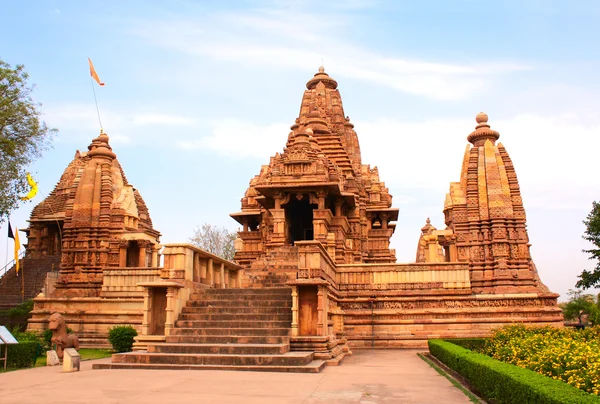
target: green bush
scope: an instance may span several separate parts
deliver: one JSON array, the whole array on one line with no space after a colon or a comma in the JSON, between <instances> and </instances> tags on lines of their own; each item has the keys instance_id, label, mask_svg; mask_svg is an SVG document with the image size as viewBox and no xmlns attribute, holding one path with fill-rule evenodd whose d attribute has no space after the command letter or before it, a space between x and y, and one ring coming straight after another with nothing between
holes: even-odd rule
<instances>
[{"instance_id":1,"label":"green bush","mask_svg":"<svg viewBox=\"0 0 600 404\"><path fill-rule=\"evenodd\" d=\"M39 341L20 341L19 344L11 345L8 346L8 354L7 367L12 368L21 368L33 366L39 352Z\"/></svg>"},{"instance_id":2,"label":"green bush","mask_svg":"<svg viewBox=\"0 0 600 404\"><path fill-rule=\"evenodd\" d=\"M595 396L584 392L561 381L555 380L539 374L533 371L502 362L443 340L428 340L430 353L447 366L462 375L483 398L498 404L528 404L575 404L600 403L600 397Z\"/></svg>"},{"instance_id":3,"label":"green bush","mask_svg":"<svg viewBox=\"0 0 600 404\"><path fill-rule=\"evenodd\" d=\"M131 351L134 341L134 337L137 336L137 332L132 326L128 325L126 326L116 326L110 329L109 328L109 332L108 339L112 346L115 351L119 353L123 352L127 352Z\"/></svg>"},{"instance_id":4,"label":"green bush","mask_svg":"<svg viewBox=\"0 0 600 404\"><path fill-rule=\"evenodd\" d=\"M458 338L454 339L443 339L446 341L470 350L476 352L481 352L484 348L486 344L487 339L483 338Z\"/></svg>"}]
</instances>

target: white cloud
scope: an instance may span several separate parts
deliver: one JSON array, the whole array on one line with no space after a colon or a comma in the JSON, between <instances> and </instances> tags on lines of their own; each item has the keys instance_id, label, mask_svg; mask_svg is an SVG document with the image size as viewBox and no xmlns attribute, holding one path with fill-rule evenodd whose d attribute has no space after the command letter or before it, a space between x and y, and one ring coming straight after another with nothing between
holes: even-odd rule
<instances>
[{"instance_id":1,"label":"white cloud","mask_svg":"<svg viewBox=\"0 0 600 404\"><path fill-rule=\"evenodd\" d=\"M465 99L481 91L498 75L529 69L523 65L501 61L482 64L464 63L444 63L400 57L391 53L385 54L351 45L341 39L346 31L351 29L355 21L349 16L338 10L334 13L321 10L317 13L294 9L277 8L250 11L243 14L227 13L213 14L202 20L190 20L182 18L174 21L145 21L137 26L134 33L161 47L173 49L188 55L204 57L247 65L286 69L314 69L324 56L328 71L336 71L334 76L359 79L391 87L399 91L439 100L454 100Z\"/></svg>"},{"instance_id":2,"label":"white cloud","mask_svg":"<svg viewBox=\"0 0 600 404\"><path fill-rule=\"evenodd\" d=\"M178 143L178 146L184 149L203 149L215 151L223 155L233 157L242 158L246 157L267 159L278 150L281 150L285 144L289 131L289 125L281 123L277 123L266 125L260 125L241 121L233 119L228 120L212 122L212 135L192 141L182 141Z\"/></svg>"}]
</instances>

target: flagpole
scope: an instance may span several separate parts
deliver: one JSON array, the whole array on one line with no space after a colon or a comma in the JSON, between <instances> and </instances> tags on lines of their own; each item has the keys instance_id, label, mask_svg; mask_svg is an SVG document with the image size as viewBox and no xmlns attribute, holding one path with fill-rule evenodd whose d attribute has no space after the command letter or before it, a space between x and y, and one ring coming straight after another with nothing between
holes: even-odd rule
<instances>
[{"instance_id":1,"label":"flagpole","mask_svg":"<svg viewBox=\"0 0 600 404\"><path fill-rule=\"evenodd\" d=\"M101 131L102 133L103 131L103 127L100 116L98 104L94 85L92 76L90 76L90 81L92 86L95 103L96 108L97 112L97 116L98 118Z\"/></svg>"}]
</instances>

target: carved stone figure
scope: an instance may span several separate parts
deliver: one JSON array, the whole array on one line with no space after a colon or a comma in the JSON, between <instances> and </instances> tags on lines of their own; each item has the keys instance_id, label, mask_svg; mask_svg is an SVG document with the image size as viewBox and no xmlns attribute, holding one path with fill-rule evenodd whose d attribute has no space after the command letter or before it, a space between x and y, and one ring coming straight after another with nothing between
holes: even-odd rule
<instances>
[{"instance_id":1,"label":"carved stone figure","mask_svg":"<svg viewBox=\"0 0 600 404\"><path fill-rule=\"evenodd\" d=\"M48 328L53 331L51 340L52 344L56 344L56 350L58 357L62 360L64 353L64 349L70 348L79 349L79 344L78 337L74 334L68 334L66 322L60 313L54 313L50 316Z\"/></svg>"}]
</instances>

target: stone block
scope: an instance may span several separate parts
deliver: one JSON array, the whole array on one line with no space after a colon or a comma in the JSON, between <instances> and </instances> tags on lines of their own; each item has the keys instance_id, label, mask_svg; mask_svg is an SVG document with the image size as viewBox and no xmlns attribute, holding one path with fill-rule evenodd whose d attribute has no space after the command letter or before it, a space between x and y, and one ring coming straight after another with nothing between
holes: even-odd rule
<instances>
[{"instance_id":1,"label":"stone block","mask_svg":"<svg viewBox=\"0 0 600 404\"><path fill-rule=\"evenodd\" d=\"M57 354L55 350L50 350L48 351L47 352L47 357L46 362L47 366L53 366L61 364Z\"/></svg>"},{"instance_id":2,"label":"stone block","mask_svg":"<svg viewBox=\"0 0 600 404\"><path fill-rule=\"evenodd\" d=\"M80 370L80 356L78 352L73 348L68 348L64 350L63 365L63 372L74 372Z\"/></svg>"}]
</instances>

